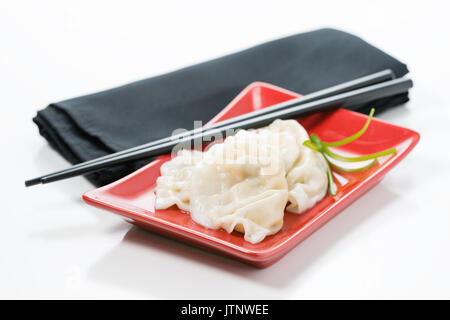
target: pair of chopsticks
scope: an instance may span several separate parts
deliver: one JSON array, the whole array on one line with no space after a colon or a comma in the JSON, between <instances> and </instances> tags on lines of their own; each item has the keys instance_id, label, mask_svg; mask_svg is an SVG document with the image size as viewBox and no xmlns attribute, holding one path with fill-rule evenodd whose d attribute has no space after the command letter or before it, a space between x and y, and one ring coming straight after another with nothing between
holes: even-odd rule
<instances>
[{"instance_id":1,"label":"pair of chopsticks","mask_svg":"<svg viewBox=\"0 0 450 320\"><path fill-rule=\"evenodd\" d=\"M47 183L93 172L109 167L170 152L172 148L181 143L186 144L196 141L211 141L214 137L222 136L238 129L258 128L267 125L276 119L289 119L314 113L333 110L339 108L355 109L359 105L382 98L406 92L413 86L412 80L401 78L396 80L392 70L386 70L347 82L297 98L236 117L211 125L161 139L75 165L69 168L39 177L25 181L26 186Z\"/></svg>"}]
</instances>

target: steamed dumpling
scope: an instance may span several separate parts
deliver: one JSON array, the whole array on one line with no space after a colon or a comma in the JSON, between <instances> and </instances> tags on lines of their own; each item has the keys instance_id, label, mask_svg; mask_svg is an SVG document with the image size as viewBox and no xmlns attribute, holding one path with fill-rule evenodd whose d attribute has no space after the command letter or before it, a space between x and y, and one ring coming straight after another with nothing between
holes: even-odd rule
<instances>
[{"instance_id":1,"label":"steamed dumpling","mask_svg":"<svg viewBox=\"0 0 450 320\"><path fill-rule=\"evenodd\" d=\"M241 130L235 135L227 138L223 143L215 144L205 152L185 150L180 151L176 157L161 166L161 176L157 179L156 198L156 209L164 209L174 205L185 211L189 211L193 220L206 227L216 229L223 229L230 233L234 230L244 233L245 239L252 243L258 243L266 237L279 231L282 226L285 207L292 212L299 213L311 207L325 195L327 188L326 165L322 155L301 145L309 137L303 127L295 120L275 120L270 126L256 130Z\"/></svg>"},{"instance_id":2,"label":"steamed dumpling","mask_svg":"<svg viewBox=\"0 0 450 320\"><path fill-rule=\"evenodd\" d=\"M298 155L293 163L287 167L286 180L287 178L289 193L289 203L286 209L290 212L296 213L300 213L312 207L327 194L328 181L326 172L327 170L327 165L325 160L321 154L303 146L303 142L309 139L308 133L296 120L276 120L266 128L275 133L283 133L294 138L297 144L298 150ZM287 140L282 140L280 146L282 149L280 153L285 157L290 156L290 150L284 142Z\"/></svg>"}]
</instances>

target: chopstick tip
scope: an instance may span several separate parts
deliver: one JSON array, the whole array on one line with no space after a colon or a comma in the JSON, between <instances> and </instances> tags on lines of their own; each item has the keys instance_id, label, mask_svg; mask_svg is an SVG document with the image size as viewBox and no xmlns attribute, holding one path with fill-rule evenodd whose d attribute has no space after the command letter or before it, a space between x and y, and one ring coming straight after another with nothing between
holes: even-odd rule
<instances>
[{"instance_id":1,"label":"chopstick tip","mask_svg":"<svg viewBox=\"0 0 450 320\"><path fill-rule=\"evenodd\" d=\"M39 178L33 178L35 179L26 180L25 182L25 186L27 187L39 184L41 183L41 179Z\"/></svg>"}]
</instances>

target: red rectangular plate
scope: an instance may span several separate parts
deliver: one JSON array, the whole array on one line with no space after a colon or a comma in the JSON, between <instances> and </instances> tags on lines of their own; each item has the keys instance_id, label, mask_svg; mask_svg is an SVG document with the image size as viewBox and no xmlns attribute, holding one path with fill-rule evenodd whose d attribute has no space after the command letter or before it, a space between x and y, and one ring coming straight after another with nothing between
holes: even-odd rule
<instances>
[{"instance_id":1,"label":"red rectangular plate","mask_svg":"<svg viewBox=\"0 0 450 320\"><path fill-rule=\"evenodd\" d=\"M124 217L129 222L144 228L229 256L258 267L266 267L274 263L312 233L371 188L392 168L409 153L419 140L419 134L411 130L374 119L365 133L357 140L341 148L341 152L356 154L367 154L393 147L397 148L397 154L383 160L378 164L366 171L357 173L334 173L338 186L337 196L328 195L313 208L299 215L286 212L282 229L274 235L268 237L258 244L253 244L245 241L242 234L235 232L229 234L222 230L208 229L194 222L187 213L177 209L159 210L154 209L156 180L160 173L160 166L171 158L167 155L163 156L131 174L111 184L85 193L82 197L87 203L107 209ZM299 94L262 82L256 82L249 85L223 110L209 123L213 123L300 96ZM365 115L342 109L336 111L317 114L297 119L309 133L316 133L324 141L340 140L355 133L363 126L367 118Z\"/></svg>"}]
</instances>

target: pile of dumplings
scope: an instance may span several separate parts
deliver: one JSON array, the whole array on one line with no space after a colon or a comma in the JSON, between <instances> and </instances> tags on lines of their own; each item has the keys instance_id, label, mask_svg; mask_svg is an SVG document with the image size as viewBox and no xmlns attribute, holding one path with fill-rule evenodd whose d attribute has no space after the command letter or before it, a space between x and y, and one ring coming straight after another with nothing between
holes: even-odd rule
<instances>
[{"instance_id":1,"label":"pile of dumplings","mask_svg":"<svg viewBox=\"0 0 450 320\"><path fill-rule=\"evenodd\" d=\"M194 221L206 227L214 229L222 229L230 233L234 230L243 233L245 240L254 243L261 242L266 236L274 234L281 229L285 210L299 214L312 207L326 195L328 185L326 161L321 154L301 145L309 138L305 129L296 120L276 120L268 126L254 130L241 130L234 135L225 139L223 143L215 143L206 151L188 150L180 150L177 156L162 165L161 176L157 179L156 198L156 209L166 209L175 205L180 209L189 212Z\"/></svg>"}]
</instances>

